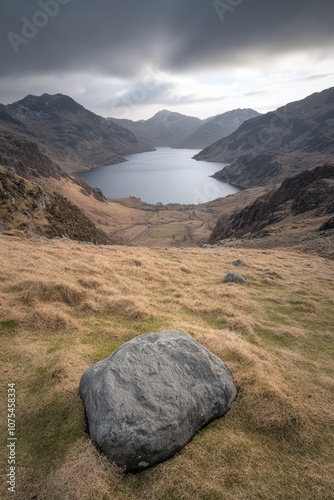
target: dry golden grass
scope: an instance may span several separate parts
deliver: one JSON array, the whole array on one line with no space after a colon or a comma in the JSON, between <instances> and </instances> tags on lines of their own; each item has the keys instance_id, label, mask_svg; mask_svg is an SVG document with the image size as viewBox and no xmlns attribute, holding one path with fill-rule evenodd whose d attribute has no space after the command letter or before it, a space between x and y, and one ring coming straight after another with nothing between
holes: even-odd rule
<instances>
[{"instance_id":1,"label":"dry golden grass","mask_svg":"<svg viewBox=\"0 0 334 500\"><path fill-rule=\"evenodd\" d=\"M323 259L293 252L237 249L222 249L219 256L202 249L103 247L81 246L72 241L64 240L52 243L1 236L0 301L1 374L4 402L7 382L17 383L17 433L18 441L17 498L45 500L147 500L195 499L216 500L332 499L334 488L334 404L333 350L334 320L334 264ZM184 330L225 361L232 369L238 389L238 396L229 413L202 430L179 455L157 467L137 475L125 475L99 455L85 434L84 412L78 393L79 380L84 370L135 336L164 329ZM224 274L233 269L232 261L241 258L248 264L238 270L248 278L244 285L223 284ZM1 434L6 437L6 411L2 404L0 418ZM8 498L4 481L0 493L1 498ZM278 274L270 277L264 273L269 267ZM6 452L3 439L1 449L4 465Z\"/></svg>"}]
</instances>

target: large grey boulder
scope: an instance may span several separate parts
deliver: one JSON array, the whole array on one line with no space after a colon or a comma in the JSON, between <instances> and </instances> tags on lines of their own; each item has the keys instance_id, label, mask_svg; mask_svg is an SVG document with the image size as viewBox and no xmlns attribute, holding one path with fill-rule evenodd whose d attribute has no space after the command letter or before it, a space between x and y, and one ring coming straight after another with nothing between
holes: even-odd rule
<instances>
[{"instance_id":1,"label":"large grey boulder","mask_svg":"<svg viewBox=\"0 0 334 500\"><path fill-rule=\"evenodd\" d=\"M90 437L110 460L128 471L137 472L165 460L172 456L191 440L195 433L213 419L226 413L236 395L236 391L230 370L219 358L195 341L187 333L174 331L163 331L138 337L123 345L108 358L95 364L83 374L80 384L80 394L85 406Z\"/></svg>"}]
</instances>

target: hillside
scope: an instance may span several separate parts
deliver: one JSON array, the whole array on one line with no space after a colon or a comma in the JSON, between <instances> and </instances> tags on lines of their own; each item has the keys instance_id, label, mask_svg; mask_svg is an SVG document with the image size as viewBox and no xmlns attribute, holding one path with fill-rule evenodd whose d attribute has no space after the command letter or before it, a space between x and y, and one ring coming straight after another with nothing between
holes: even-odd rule
<instances>
[{"instance_id":1,"label":"hillside","mask_svg":"<svg viewBox=\"0 0 334 500\"><path fill-rule=\"evenodd\" d=\"M241 245L266 248L275 247L295 247L334 259L334 163L317 167L303 172L292 178L286 179L278 189L272 191L258 199L253 203L231 216L225 214L220 218L211 235L210 242L224 241L225 244Z\"/></svg>"},{"instance_id":2,"label":"hillside","mask_svg":"<svg viewBox=\"0 0 334 500\"><path fill-rule=\"evenodd\" d=\"M34 184L33 191L42 192L44 197L56 197L58 210L54 216L63 224L56 224L53 219L52 230L39 211L31 210L31 206L35 207L34 195L28 203L25 195L20 192L12 193L8 188L6 200L0 206L0 220L6 221L6 225L10 230L23 228L30 229L41 236L59 236L66 235L71 238L96 242L104 242L109 241L114 243L153 246L167 246L198 245L206 242L222 210L230 214L242 208L253 201L265 191L261 188L243 192L199 206L168 205L160 207L150 205L133 198L125 200L108 200L99 189L88 186L85 181L73 174L66 173L46 155L42 153L36 143L26 140L21 136L0 132L0 168L10 184L11 174L19 176L16 182L27 187L27 180ZM8 198L12 195L17 203L11 205L8 213ZM24 215L25 211L29 212L31 220ZM30 192L30 188L25 187L25 191ZM68 231L66 225L72 228Z\"/></svg>"},{"instance_id":3,"label":"hillside","mask_svg":"<svg viewBox=\"0 0 334 500\"><path fill-rule=\"evenodd\" d=\"M124 160L123 155L151 150L152 147L139 141L130 131L89 111L69 97L61 94L50 95L45 93L41 96L34 96L30 95L21 100L7 106L0 105L0 132L18 134L26 139L36 142L44 153L61 166L65 171L78 171L102 165L117 163Z\"/></svg>"},{"instance_id":4,"label":"hillside","mask_svg":"<svg viewBox=\"0 0 334 500\"><path fill-rule=\"evenodd\" d=\"M333 135L334 117L334 87L321 92L313 94L305 99L291 103L277 110L258 117L246 122L236 131L228 137L213 144L195 156L194 159L226 163L231 164L215 174L216 179L246 188L256 186L273 185L283 181L286 177L290 177L314 165L330 161L334 153L334 139Z\"/></svg>"},{"instance_id":5,"label":"hillside","mask_svg":"<svg viewBox=\"0 0 334 500\"><path fill-rule=\"evenodd\" d=\"M182 141L178 142L177 148L198 149L202 149L225 137L227 137L240 127L245 121L260 115L258 112L251 109L236 109L216 116L212 118L207 119L204 124L200 126L190 135Z\"/></svg>"},{"instance_id":6,"label":"hillside","mask_svg":"<svg viewBox=\"0 0 334 500\"><path fill-rule=\"evenodd\" d=\"M198 118L184 115L166 110L162 110L154 115L152 118L135 122L130 120L114 119L109 119L131 131L143 142L151 144L156 147L174 147L178 145L178 143L190 135L204 122Z\"/></svg>"},{"instance_id":7,"label":"hillside","mask_svg":"<svg viewBox=\"0 0 334 500\"><path fill-rule=\"evenodd\" d=\"M16 230L25 230L28 235L34 238L43 237L50 238L65 237L81 241L86 241L98 244L107 244L111 241L102 230L98 230L92 221L75 205L68 199L53 191L43 189L38 185L14 174L0 166L0 225L4 231Z\"/></svg>"},{"instance_id":8,"label":"hillside","mask_svg":"<svg viewBox=\"0 0 334 500\"><path fill-rule=\"evenodd\" d=\"M0 234L1 270L0 290L1 382L4 388L10 382L16 382L18 403L17 412L18 463L16 499L64 500L111 499L115 500L196 499L210 498L231 500L286 499L324 500L334 488L332 465L334 459L333 424L333 344L332 340L334 276L334 264L323 259L289 251L262 251L226 248L214 253L204 249L153 249L103 246L81 246L69 240L44 241ZM176 328L186 331L202 344L224 360L232 370L238 390L238 397L228 414L202 430L176 457L142 474L124 475L100 456L86 435L83 406L78 395L79 380L84 370L138 334ZM248 280L244 285L222 284L223 277L237 258L245 262L242 272ZM7 408L2 404L0 419L1 435L6 436ZM3 480L0 492L1 498L7 498ZM3 464L7 455L6 446L1 446ZM267 268L276 271L276 276L267 275Z\"/></svg>"}]
</instances>

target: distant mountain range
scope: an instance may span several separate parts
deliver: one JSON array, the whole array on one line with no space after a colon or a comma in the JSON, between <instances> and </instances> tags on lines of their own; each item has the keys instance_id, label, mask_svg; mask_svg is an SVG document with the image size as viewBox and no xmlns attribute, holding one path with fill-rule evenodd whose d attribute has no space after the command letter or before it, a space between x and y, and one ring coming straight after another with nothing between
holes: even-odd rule
<instances>
[{"instance_id":1,"label":"distant mountain range","mask_svg":"<svg viewBox=\"0 0 334 500\"><path fill-rule=\"evenodd\" d=\"M43 152L68 172L84 170L103 165L124 162L124 155L154 150L155 147L173 147L198 149L230 133L246 120L259 114L252 110L236 110L203 120L171 111L163 110L147 120L134 121L101 117L86 109L71 98L62 94L37 96L29 95L23 99L8 105L0 105L0 131L22 136L26 139L35 141Z\"/></svg>"},{"instance_id":2,"label":"distant mountain range","mask_svg":"<svg viewBox=\"0 0 334 500\"><path fill-rule=\"evenodd\" d=\"M148 120L133 121L111 118L111 120L135 134L141 142L152 144L157 147L168 147L192 149L200 149L232 133L245 121L260 114L252 109L238 109L203 120L197 118L166 110L161 111Z\"/></svg>"},{"instance_id":3,"label":"distant mountain range","mask_svg":"<svg viewBox=\"0 0 334 500\"><path fill-rule=\"evenodd\" d=\"M179 113L162 110L149 119L145 120L135 121L111 118L110 120L127 129L137 136L139 140L153 145L156 147L174 147L182 140L189 136L198 128L202 125L203 121L199 118L187 116Z\"/></svg>"},{"instance_id":4,"label":"distant mountain range","mask_svg":"<svg viewBox=\"0 0 334 500\"><path fill-rule=\"evenodd\" d=\"M39 146L42 152L46 153L53 161L58 162L65 171L79 171L102 165L117 163L124 161L123 155L153 150L152 146L142 143L131 132L116 124L89 111L69 97L61 94L52 95L44 94L40 96L27 96L23 99L7 106L0 105L0 132L12 133L36 142Z\"/></svg>"},{"instance_id":5,"label":"distant mountain range","mask_svg":"<svg viewBox=\"0 0 334 500\"><path fill-rule=\"evenodd\" d=\"M235 109L208 119L190 135L183 140L178 142L177 147L182 148L193 149L204 148L221 139L230 135L242 125L246 121L255 117L260 116L260 113L252 109Z\"/></svg>"},{"instance_id":6,"label":"distant mountain range","mask_svg":"<svg viewBox=\"0 0 334 500\"><path fill-rule=\"evenodd\" d=\"M330 161L334 153L334 87L314 94L300 101L290 103L276 110L252 119L244 123L232 134L206 148L193 158L197 159L231 164L213 176L219 180L233 184L244 188L258 186L271 185L281 182L287 177L294 175L314 165Z\"/></svg>"}]
</instances>

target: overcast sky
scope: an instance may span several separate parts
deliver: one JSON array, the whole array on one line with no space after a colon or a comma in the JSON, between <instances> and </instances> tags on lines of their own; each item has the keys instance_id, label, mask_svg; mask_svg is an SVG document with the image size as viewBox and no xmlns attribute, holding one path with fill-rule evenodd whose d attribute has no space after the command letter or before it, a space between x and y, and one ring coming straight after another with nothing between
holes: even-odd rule
<instances>
[{"instance_id":1,"label":"overcast sky","mask_svg":"<svg viewBox=\"0 0 334 500\"><path fill-rule=\"evenodd\" d=\"M239 107L249 107L264 112L332 86L334 81L334 0L89 0L3 0L1 4L0 85L0 102L7 103L20 99L28 94L61 93L69 95L89 109L101 115L135 119L148 118L162 108L204 118Z\"/></svg>"}]
</instances>

